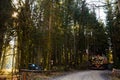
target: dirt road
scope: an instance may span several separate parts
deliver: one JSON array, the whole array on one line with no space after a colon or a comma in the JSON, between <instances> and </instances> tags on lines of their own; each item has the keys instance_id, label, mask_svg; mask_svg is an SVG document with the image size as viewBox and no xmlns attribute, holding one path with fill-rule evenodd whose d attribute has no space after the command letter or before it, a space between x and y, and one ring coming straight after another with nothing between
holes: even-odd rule
<instances>
[{"instance_id":1,"label":"dirt road","mask_svg":"<svg viewBox=\"0 0 120 80\"><path fill-rule=\"evenodd\" d=\"M66 75L58 77L56 77L52 79L49 80L110 80L109 76L107 75L111 72L109 71L103 70L105 71L99 70L91 70L89 71L82 71L74 73L73 73Z\"/></svg>"}]
</instances>

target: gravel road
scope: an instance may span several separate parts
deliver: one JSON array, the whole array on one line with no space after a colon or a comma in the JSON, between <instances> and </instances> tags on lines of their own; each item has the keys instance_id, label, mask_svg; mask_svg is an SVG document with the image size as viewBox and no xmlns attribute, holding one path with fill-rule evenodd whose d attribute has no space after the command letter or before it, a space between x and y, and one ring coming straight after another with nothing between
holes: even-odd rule
<instances>
[{"instance_id":1,"label":"gravel road","mask_svg":"<svg viewBox=\"0 0 120 80\"><path fill-rule=\"evenodd\" d=\"M49 80L110 80L109 76L107 75L111 72L110 71L102 70L91 70L89 71L82 71L74 73L69 74L67 75L56 77L52 79Z\"/></svg>"}]
</instances>

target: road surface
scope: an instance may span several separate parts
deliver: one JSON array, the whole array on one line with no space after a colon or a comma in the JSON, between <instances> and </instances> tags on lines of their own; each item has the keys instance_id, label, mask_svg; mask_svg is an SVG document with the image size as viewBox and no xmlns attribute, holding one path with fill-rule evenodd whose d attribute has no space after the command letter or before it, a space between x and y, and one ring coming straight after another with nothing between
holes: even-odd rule
<instances>
[{"instance_id":1,"label":"road surface","mask_svg":"<svg viewBox=\"0 0 120 80\"><path fill-rule=\"evenodd\" d=\"M66 75L58 77L56 77L52 79L49 80L110 80L109 76L107 75L111 72L104 70L106 71L98 70L92 70L88 71L84 71L73 73Z\"/></svg>"}]
</instances>

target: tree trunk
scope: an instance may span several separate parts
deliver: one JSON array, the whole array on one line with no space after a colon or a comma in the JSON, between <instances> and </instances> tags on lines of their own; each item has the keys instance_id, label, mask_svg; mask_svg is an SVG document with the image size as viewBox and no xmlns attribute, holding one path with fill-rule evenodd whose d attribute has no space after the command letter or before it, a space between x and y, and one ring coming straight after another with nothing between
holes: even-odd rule
<instances>
[{"instance_id":1,"label":"tree trunk","mask_svg":"<svg viewBox=\"0 0 120 80\"><path fill-rule=\"evenodd\" d=\"M119 11L120 13L120 0L118 0L118 5Z\"/></svg>"}]
</instances>

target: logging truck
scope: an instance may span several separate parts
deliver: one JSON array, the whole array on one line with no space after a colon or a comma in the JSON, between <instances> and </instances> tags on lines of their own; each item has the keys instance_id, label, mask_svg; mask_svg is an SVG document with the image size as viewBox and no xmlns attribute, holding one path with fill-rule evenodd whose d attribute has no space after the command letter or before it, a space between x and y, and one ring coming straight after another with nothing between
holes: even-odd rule
<instances>
[{"instance_id":1,"label":"logging truck","mask_svg":"<svg viewBox=\"0 0 120 80\"><path fill-rule=\"evenodd\" d=\"M93 69L106 69L107 68L108 60L107 62L107 57L98 55L95 55L91 57L90 62L90 68Z\"/></svg>"}]
</instances>

